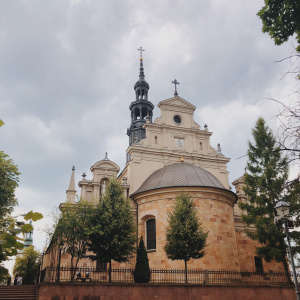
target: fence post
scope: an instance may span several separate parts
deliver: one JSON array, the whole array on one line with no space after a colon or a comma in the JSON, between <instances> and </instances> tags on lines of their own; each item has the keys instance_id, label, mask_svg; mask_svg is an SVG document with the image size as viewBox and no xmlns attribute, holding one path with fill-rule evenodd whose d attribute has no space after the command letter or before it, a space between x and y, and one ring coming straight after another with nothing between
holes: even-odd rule
<instances>
[{"instance_id":1,"label":"fence post","mask_svg":"<svg viewBox=\"0 0 300 300\"><path fill-rule=\"evenodd\" d=\"M209 284L209 271L206 269L205 268L204 275L204 284Z\"/></svg>"},{"instance_id":2,"label":"fence post","mask_svg":"<svg viewBox=\"0 0 300 300\"><path fill-rule=\"evenodd\" d=\"M43 283L44 282L50 282L51 277L50 266L47 266L45 269L45 275Z\"/></svg>"}]
</instances>

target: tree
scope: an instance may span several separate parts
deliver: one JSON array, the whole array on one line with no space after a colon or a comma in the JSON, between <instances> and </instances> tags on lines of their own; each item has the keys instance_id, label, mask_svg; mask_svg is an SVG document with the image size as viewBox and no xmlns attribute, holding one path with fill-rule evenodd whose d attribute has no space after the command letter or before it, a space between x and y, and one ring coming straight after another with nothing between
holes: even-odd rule
<instances>
[{"instance_id":1,"label":"tree","mask_svg":"<svg viewBox=\"0 0 300 300\"><path fill-rule=\"evenodd\" d=\"M149 264L149 260L147 255L147 251L144 244L143 237L141 236L139 245L137 251L136 263L134 272L133 273L134 277L134 281L138 283L147 283L149 282L151 278L151 274Z\"/></svg>"},{"instance_id":2,"label":"tree","mask_svg":"<svg viewBox=\"0 0 300 300\"><path fill-rule=\"evenodd\" d=\"M29 247L25 249L23 255L18 256L16 259L15 264L13 268L13 272L14 276L18 275L22 276L23 280L22 281L23 284L35 284L36 282L37 277L39 269L39 261L40 253L37 251L35 251L33 246L29 246Z\"/></svg>"},{"instance_id":3,"label":"tree","mask_svg":"<svg viewBox=\"0 0 300 300\"><path fill-rule=\"evenodd\" d=\"M209 233L203 229L197 212L197 208L193 205L192 197L186 192L182 191L176 198L175 203L171 210L167 212L169 225L166 231L166 240L165 251L169 259L174 260L184 260L185 264L185 281L187 284L187 262L191 259L197 259L202 258L205 254L206 240Z\"/></svg>"},{"instance_id":4,"label":"tree","mask_svg":"<svg viewBox=\"0 0 300 300\"><path fill-rule=\"evenodd\" d=\"M265 4L262 8L257 14L263 22L263 26L262 31L269 34L272 39L274 40L276 45L280 45L287 41L289 37L290 37L296 34L296 39L298 44L297 51L300 52L300 2L297 0L265 0Z\"/></svg>"},{"instance_id":5,"label":"tree","mask_svg":"<svg viewBox=\"0 0 300 300\"><path fill-rule=\"evenodd\" d=\"M131 208L129 201L125 199L123 189L117 179L112 178L109 183L108 183L104 197L100 201L91 220L92 226L92 231L89 237L90 242L89 247L90 251L94 252L94 255L90 256L90 260L97 260L103 263L109 263L109 282L111 282L111 264L112 260L119 262L124 262L128 261L134 249L134 245L136 241L136 230L134 224Z\"/></svg>"},{"instance_id":6,"label":"tree","mask_svg":"<svg viewBox=\"0 0 300 300\"><path fill-rule=\"evenodd\" d=\"M5 216L6 216L12 212L14 207L18 203L15 195L15 191L18 186L19 176L20 174L17 167L11 159L2 151L0 151L0 220L3 220Z\"/></svg>"},{"instance_id":7,"label":"tree","mask_svg":"<svg viewBox=\"0 0 300 300\"><path fill-rule=\"evenodd\" d=\"M256 252L258 256L263 258L268 262L274 259L278 262L282 262L288 278L288 267L286 259L286 246L284 240L285 235L281 230L274 225L274 218L276 215L275 207L277 202L284 197L287 192L285 183L288 177L288 163L286 157L282 157L281 153L276 145L275 138L263 119L259 118L254 129L252 131L254 143L249 142L247 169L245 175L245 186L244 191L247 197L247 203L240 202L239 205L246 213L242 215L242 220L249 226L251 225L255 227L255 231L248 230L247 234L250 238L259 242L259 246L256 247Z\"/></svg>"},{"instance_id":8,"label":"tree","mask_svg":"<svg viewBox=\"0 0 300 300\"><path fill-rule=\"evenodd\" d=\"M17 200L15 196L15 191L18 186L19 176L20 174L17 167L11 159L2 151L0 151L0 263L6 260L10 257L17 255L18 251L23 248L23 239L18 236L20 234L24 234L33 230L32 226L23 222L18 222L10 215L13 210L14 206L18 204ZM31 211L24 216L25 221L31 220L36 221L42 218L42 214ZM1 265L0 266L0 282L8 276L8 270ZM4 123L0 118L0 128Z\"/></svg>"},{"instance_id":9,"label":"tree","mask_svg":"<svg viewBox=\"0 0 300 300\"><path fill-rule=\"evenodd\" d=\"M297 161L300 157L300 104L299 99L295 99L288 104L286 104L281 101L272 98L268 100L270 100L281 105L281 108L279 112L275 117L279 123L279 127L277 133L277 137L276 139L278 147L279 145L278 151L282 151L288 158L289 162Z\"/></svg>"},{"instance_id":10,"label":"tree","mask_svg":"<svg viewBox=\"0 0 300 300\"><path fill-rule=\"evenodd\" d=\"M300 63L299 65L300 56L300 1L296 0L265 0L265 4L257 14L262 21L263 25L262 31L268 33L275 42L276 45L280 45L287 41L290 36L296 35L298 45L291 55L280 61L288 59L290 60L290 69L284 74L283 78L289 74L292 74L296 75L296 79L300 80ZM273 98L268 99L280 104L282 108L276 117L280 124L277 140L280 146L280 150L285 152L292 157L292 160L299 159L299 148L300 132L299 123L300 119L299 112L299 90L294 93L297 97L289 102L291 104L285 104L281 101Z\"/></svg>"},{"instance_id":11,"label":"tree","mask_svg":"<svg viewBox=\"0 0 300 300\"><path fill-rule=\"evenodd\" d=\"M64 250L70 255L71 273L72 282L75 276L78 263L80 259L84 258L86 254L88 249L90 229L90 219L92 215L93 206L81 200L78 204L74 205L67 205L63 207L61 215L56 226L55 231L53 235L52 243L57 245L64 244Z\"/></svg>"},{"instance_id":12,"label":"tree","mask_svg":"<svg viewBox=\"0 0 300 300\"><path fill-rule=\"evenodd\" d=\"M299 212L300 208L300 177L298 174L298 177L290 182L289 183L289 192L286 198L287 202L291 205L290 211L291 211L294 217L294 223L295 227L299 227L300 225L300 216ZM292 246L292 253L295 254L299 254L300 252L300 232L297 230L293 230L295 231L290 232L290 237L293 241ZM295 258L298 260L298 268L299 266L299 256Z\"/></svg>"},{"instance_id":13,"label":"tree","mask_svg":"<svg viewBox=\"0 0 300 300\"><path fill-rule=\"evenodd\" d=\"M16 221L17 220L9 215L2 218L2 225L0 229L0 263L8 259L13 256L17 255L19 250L23 249L24 235L29 232L33 230L33 226L27 223ZM24 216L24 220L27 221L31 220L35 222L43 218L43 215L37 212L30 211ZM0 281L8 275L8 270L2 266L0 266ZM18 235L22 234L23 238Z\"/></svg>"}]
</instances>

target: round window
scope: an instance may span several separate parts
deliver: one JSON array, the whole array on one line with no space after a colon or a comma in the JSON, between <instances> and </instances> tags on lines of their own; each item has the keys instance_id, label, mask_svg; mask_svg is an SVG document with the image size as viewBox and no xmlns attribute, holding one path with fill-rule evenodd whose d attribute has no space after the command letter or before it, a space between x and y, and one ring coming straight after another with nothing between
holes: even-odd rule
<instances>
[{"instance_id":1,"label":"round window","mask_svg":"<svg viewBox=\"0 0 300 300\"><path fill-rule=\"evenodd\" d=\"M175 123L180 124L181 122L181 117L179 115L175 115L174 118Z\"/></svg>"}]
</instances>

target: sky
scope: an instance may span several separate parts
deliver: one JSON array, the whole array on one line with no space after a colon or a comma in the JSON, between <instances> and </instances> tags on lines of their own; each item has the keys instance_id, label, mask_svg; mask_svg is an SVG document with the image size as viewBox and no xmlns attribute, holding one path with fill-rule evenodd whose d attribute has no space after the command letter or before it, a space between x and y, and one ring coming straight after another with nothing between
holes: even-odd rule
<instances>
[{"instance_id":1,"label":"sky","mask_svg":"<svg viewBox=\"0 0 300 300\"><path fill-rule=\"evenodd\" d=\"M6 124L0 128L0 148L12 158L21 172L19 186L16 192L19 203L14 212L15 216L33 210L44 214L44 219L36 223L33 236L35 248L43 250L46 240L45 227L51 223L50 212L65 200L72 167L76 167L76 182L80 181L83 172L87 172L87 179L91 179L90 167L108 153L108 158L118 164L121 170L125 167L125 154L129 143L126 131L130 124L129 104L135 100L133 86L138 79L139 67L139 53L137 49L141 46L146 50L143 54L146 79L150 86L149 99L155 106L162 100L172 97L174 93L174 85L170 82L176 78L179 82L178 95L196 106L194 119L203 129L204 123L212 133L211 144L215 149L220 142L223 154L231 159L227 166L230 183L243 174L247 159L246 154L251 131L260 115L275 132L278 126L275 116L281 107L265 98L272 97L288 102L295 87L295 79L288 77L281 81L282 75L288 70L289 61L275 62L289 56L293 49L293 40L277 47L268 35L262 33L260 20L256 15L263 5L263 0L200 1L186 0L113 0L54 0L50 1L32 0L0 0L0 117ZM154 119L161 115L157 106L154 110Z\"/></svg>"}]
</instances>

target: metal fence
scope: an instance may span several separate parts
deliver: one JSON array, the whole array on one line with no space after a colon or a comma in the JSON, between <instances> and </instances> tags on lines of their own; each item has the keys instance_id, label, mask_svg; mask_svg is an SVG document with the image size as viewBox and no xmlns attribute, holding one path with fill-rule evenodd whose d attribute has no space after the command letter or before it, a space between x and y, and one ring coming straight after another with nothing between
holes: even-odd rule
<instances>
[{"instance_id":1,"label":"metal fence","mask_svg":"<svg viewBox=\"0 0 300 300\"><path fill-rule=\"evenodd\" d=\"M266 273L260 273L244 271L242 272L223 270L210 270L188 269L187 272L187 283L200 285L204 284L211 285L272 285L283 286L292 285L291 276L287 276L283 273L270 272ZM70 267L63 267L59 268L53 267L49 267L49 277L48 281L52 283L59 282L63 282L98 283L109 283L109 270L101 270L94 268L77 268L73 280L71 277L74 272ZM150 284L185 284L185 269L159 269L151 268L151 277ZM113 268L111 271L111 283L134 283L133 268ZM40 274L40 282L46 281L46 273L44 269Z\"/></svg>"}]
</instances>

